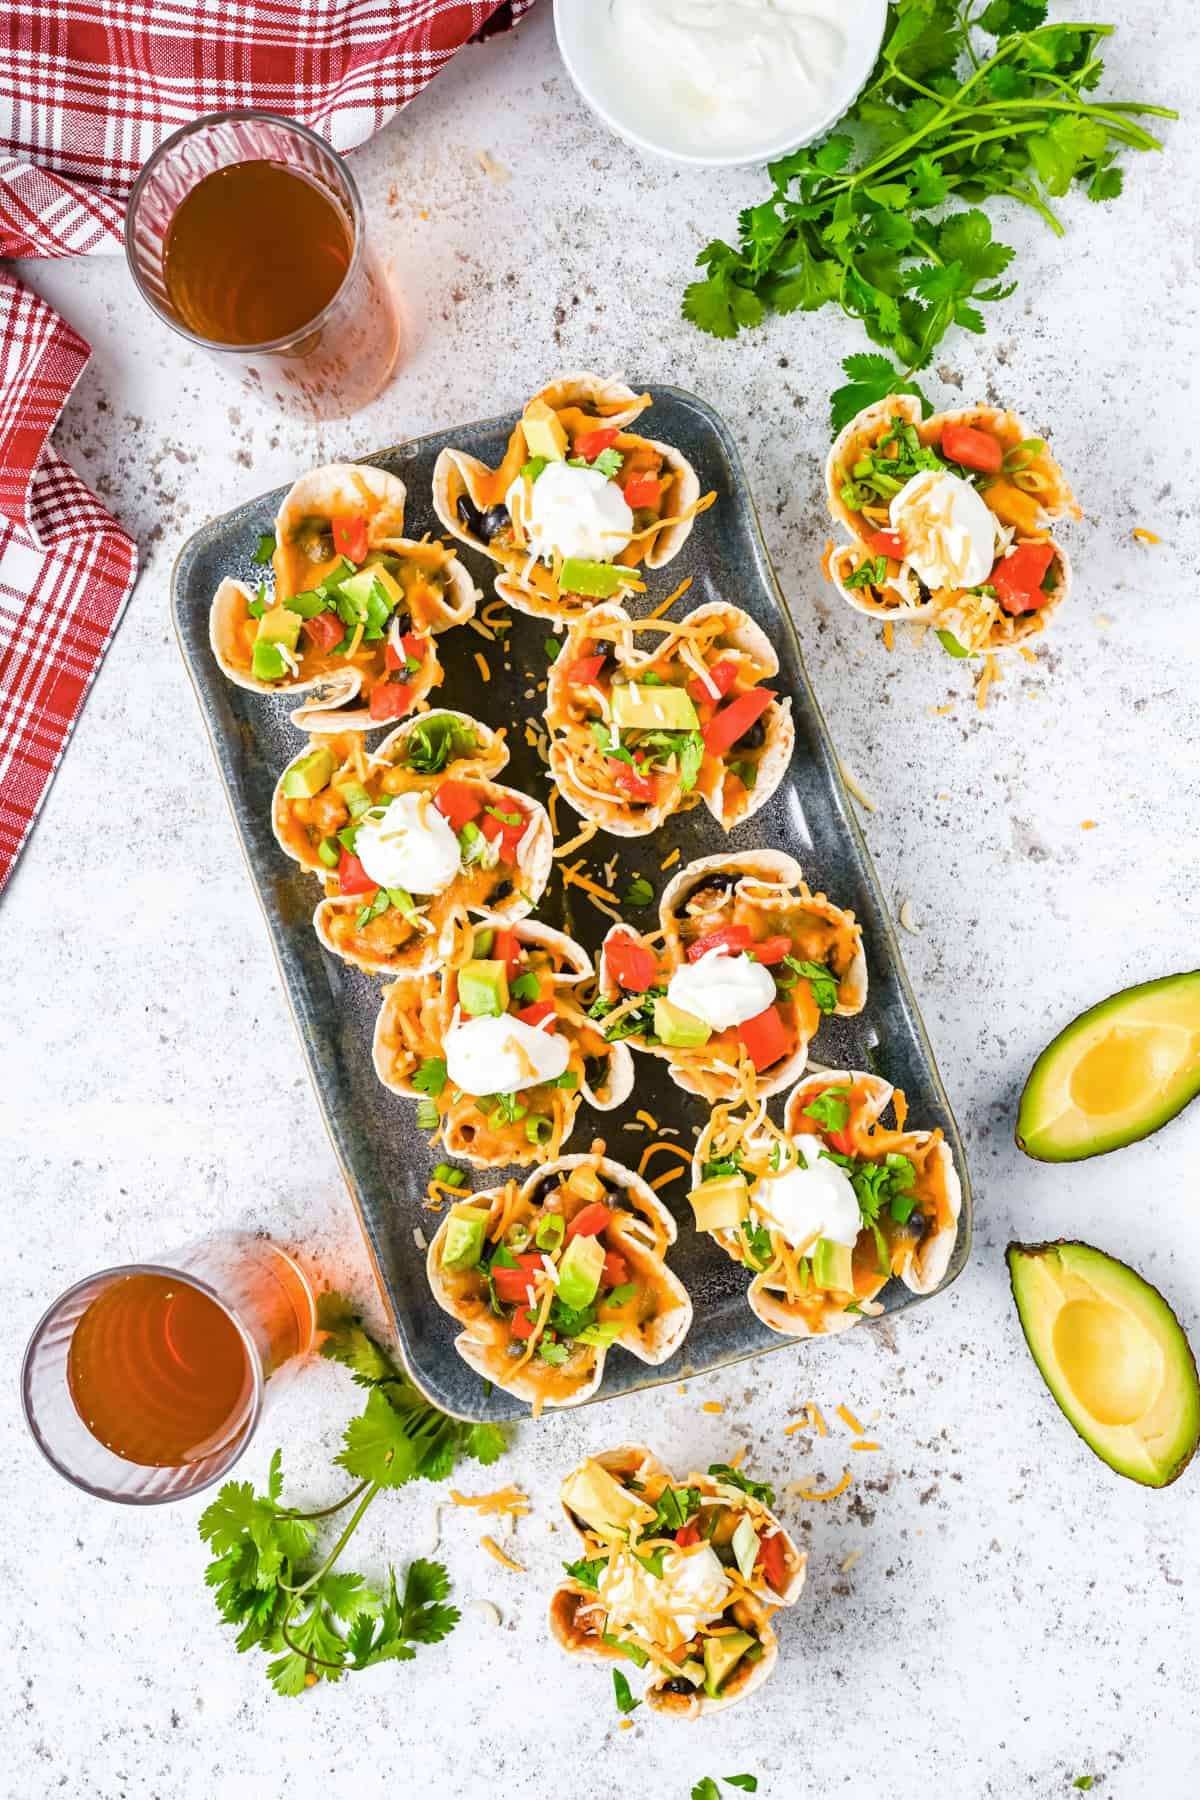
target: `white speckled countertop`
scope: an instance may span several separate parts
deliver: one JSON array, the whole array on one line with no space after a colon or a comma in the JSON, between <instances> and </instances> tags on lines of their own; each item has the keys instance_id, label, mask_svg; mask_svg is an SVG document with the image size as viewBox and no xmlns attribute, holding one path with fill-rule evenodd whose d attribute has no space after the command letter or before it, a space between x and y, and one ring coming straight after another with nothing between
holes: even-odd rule
<instances>
[{"instance_id":1,"label":"white speckled countertop","mask_svg":"<svg viewBox=\"0 0 1200 1800\"><path fill-rule=\"evenodd\" d=\"M1012 224L1021 286L980 340L954 335L930 388L937 399L994 397L1049 435L1086 508L1070 535L1076 591L1038 665L1016 664L980 716L963 666L902 641L893 653L822 584L820 461L836 361L862 339L839 315L782 320L732 346L707 339L679 320L678 298L696 249L765 191L762 173L695 174L640 160L589 117L559 67L546 5L514 37L468 51L355 161L375 235L407 297L417 345L394 386L364 415L316 432L263 416L144 311L116 260L22 270L96 347L56 441L140 541L143 575L6 900L0 1154L10 1222L3 1341L0 1574L8 1597L1 1793L25 1800L202 1800L536 1793L684 1800L701 1775L754 1771L763 1800L873 1792L895 1800L1067 1797L1085 1773L1105 1800L1183 1800L1200 1786L1200 1652L1186 1596L1200 1581L1195 1468L1171 1490L1149 1493L1112 1475L1076 1440L1046 1394L1017 1329L1001 1253L1008 1239L1082 1235L1134 1263L1163 1288L1200 1342L1200 1109L1119 1156L1058 1171L1023 1160L1011 1141L1015 1099L1034 1052L1073 1013L1121 984L1195 964L1200 702L1196 673L1195 130L1168 126L1169 154L1134 161L1116 206L1070 201L1065 246L1026 216ZM879 808L864 823L886 894L921 922L903 948L971 1159L977 1206L975 1254L956 1288L935 1303L824 1346L799 1346L689 1387L527 1425L496 1476L527 1483L535 1503L516 1540L524 1577L490 1563L463 1515L442 1524L458 1598L490 1597L505 1617L499 1632L471 1611L441 1648L291 1702L272 1697L259 1658L236 1656L203 1588L197 1502L140 1513L85 1500L41 1463L14 1405L19 1351L47 1300L85 1271L166 1249L214 1227L252 1224L305 1251L319 1274L369 1297L368 1263L310 1089L167 614L168 575L176 548L202 520L314 463L518 403L556 368L583 365L694 387L732 421L834 739ZM637 1715L619 1732L607 1674L563 1658L544 1632L544 1605L568 1542L555 1510L556 1480L585 1450L644 1436L684 1469L747 1445L752 1466L776 1482L840 1474L844 1443L783 1433L806 1400L851 1404L883 1444L838 1502L787 1508L811 1555L807 1594L782 1624L778 1674L758 1700L691 1729ZM335 1492L328 1460L356 1396L339 1370L314 1364L281 1397L240 1472L259 1479L276 1442L314 1505ZM1112 89L1186 104L1187 0L1167 0L1111 47ZM380 1501L351 1562L372 1569L427 1547L433 1489ZM480 172L481 148L513 174L503 185ZM1136 524L1162 535L1157 549L1132 541Z\"/></svg>"}]
</instances>

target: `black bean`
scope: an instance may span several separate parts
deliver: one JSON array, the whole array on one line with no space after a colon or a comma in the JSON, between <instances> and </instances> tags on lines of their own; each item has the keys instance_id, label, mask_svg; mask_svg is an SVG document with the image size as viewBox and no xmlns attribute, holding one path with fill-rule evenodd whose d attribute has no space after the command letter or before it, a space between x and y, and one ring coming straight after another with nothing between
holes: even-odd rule
<instances>
[{"instance_id":1,"label":"black bean","mask_svg":"<svg viewBox=\"0 0 1200 1800\"><path fill-rule=\"evenodd\" d=\"M456 512L460 522L476 537L483 538L483 517L466 491L459 495L456 504Z\"/></svg>"},{"instance_id":2,"label":"black bean","mask_svg":"<svg viewBox=\"0 0 1200 1800\"><path fill-rule=\"evenodd\" d=\"M498 902L510 896L514 890L513 881L506 879L496 885L490 896L493 902Z\"/></svg>"},{"instance_id":3,"label":"black bean","mask_svg":"<svg viewBox=\"0 0 1200 1800\"><path fill-rule=\"evenodd\" d=\"M730 874L716 873L706 877L702 882L688 892L676 910L678 917L685 916L694 909L701 911L711 910L736 883L738 877Z\"/></svg>"},{"instance_id":4,"label":"black bean","mask_svg":"<svg viewBox=\"0 0 1200 1800\"><path fill-rule=\"evenodd\" d=\"M764 720L760 717L737 741L739 748L748 749L756 749L762 747L765 742L766 734Z\"/></svg>"},{"instance_id":5,"label":"black bean","mask_svg":"<svg viewBox=\"0 0 1200 1800\"><path fill-rule=\"evenodd\" d=\"M407 612L395 614L393 621L399 636L409 635L412 629L412 621L411 614Z\"/></svg>"},{"instance_id":6,"label":"black bean","mask_svg":"<svg viewBox=\"0 0 1200 1800\"><path fill-rule=\"evenodd\" d=\"M480 535L488 542L510 526L511 520L507 505L500 503L488 509L482 516Z\"/></svg>"},{"instance_id":7,"label":"black bean","mask_svg":"<svg viewBox=\"0 0 1200 1800\"><path fill-rule=\"evenodd\" d=\"M670 1694L692 1696L696 1691L694 1685L685 1677L673 1677L664 1682L661 1687L661 1692Z\"/></svg>"}]
</instances>

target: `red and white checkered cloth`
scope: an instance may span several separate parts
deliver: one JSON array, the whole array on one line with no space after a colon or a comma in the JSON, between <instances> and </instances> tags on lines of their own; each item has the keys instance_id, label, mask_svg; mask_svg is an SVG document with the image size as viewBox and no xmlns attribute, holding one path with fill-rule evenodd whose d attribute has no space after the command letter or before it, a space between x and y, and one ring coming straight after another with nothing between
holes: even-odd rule
<instances>
[{"instance_id":1,"label":"red and white checkered cloth","mask_svg":"<svg viewBox=\"0 0 1200 1800\"><path fill-rule=\"evenodd\" d=\"M200 113L253 105L301 119L345 151L365 141L425 85L466 40L518 21L534 0L8 0L0 56L0 257L62 256L120 251L125 197L142 164L165 137ZM47 441L87 357L90 347L39 298L0 274L0 889L28 834L136 576L137 548Z\"/></svg>"}]
</instances>

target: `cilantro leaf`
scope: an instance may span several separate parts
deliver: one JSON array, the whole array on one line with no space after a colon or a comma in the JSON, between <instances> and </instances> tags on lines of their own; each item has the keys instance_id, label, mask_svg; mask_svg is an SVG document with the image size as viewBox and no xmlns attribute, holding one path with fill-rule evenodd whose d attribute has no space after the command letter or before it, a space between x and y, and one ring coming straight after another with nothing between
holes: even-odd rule
<instances>
[{"instance_id":1,"label":"cilantro leaf","mask_svg":"<svg viewBox=\"0 0 1200 1800\"><path fill-rule=\"evenodd\" d=\"M383 1388L372 1388L363 1415L349 1422L344 1433L344 1448L334 1460L355 1478L388 1487L403 1485L417 1473L420 1461L419 1446L409 1437L402 1420L390 1404Z\"/></svg>"},{"instance_id":2,"label":"cilantro leaf","mask_svg":"<svg viewBox=\"0 0 1200 1800\"><path fill-rule=\"evenodd\" d=\"M445 1087L447 1079L447 1065L444 1058L426 1058L419 1065L412 1077L412 1084L418 1091L435 1099L440 1096Z\"/></svg>"},{"instance_id":3,"label":"cilantro leaf","mask_svg":"<svg viewBox=\"0 0 1200 1800\"><path fill-rule=\"evenodd\" d=\"M845 1129L849 1116L849 1087L832 1087L819 1094L804 1110L804 1115L814 1119L828 1132L839 1132Z\"/></svg>"},{"instance_id":4,"label":"cilantro leaf","mask_svg":"<svg viewBox=\"0 0 1200 1800\"><path fill-rule=\"evenodd\" d=\"M651 903L654 897L654 890L650 882L640 877L632 881L623 898L624 904L637 908L645 907Z\"/></svg>"},{"instance_id":5,"label":"cilantro leaf","mask_svg":"<svg viewBox=\"0 0 1200 1800\"><path fill-rule=\"evenodd\" d=\"M659 1498L654 1517L647 1525L641 1535L650 1537L672 1535L686 1524L699 1511L701 1500L700 1491L695 1488L674 1489L668 1486Z\"/></svg>"},{"instance_id":6,"label":"cilantro leaf","mask_svg":"<svg viewBox=\"0 0 1200 1800\"><path fill-rule=\"evenodd\" d=\"M691 1794L691 1800L720 1800L720 1791L715 1780L707 1776L702 1778L693 1788Z\"/></svg>"},{"instance_id":7,"label":"cilantro leaf","mask_svg":"<svg viewBox=\"0 0 1200 1800\"><path fill-rule=\"evenodd\" d=\"M268 532L259 535L256 547L251 559L255 565L264 565L270 563L276 546L276 538L274 532Z\"/></svg>"},{"instance_id":8,"label":"cilantro leaf","mask_svg":"<svg viewBox=\"0 0 1200 1800\"><path fill-rule=\"evenodd\" d=\"M567 1574L579 1585L593 1591L598 1589L599 1576L607 1565L606 1557L571 1563L563 1563L563 1567Z\"/></svg>"},{"instance_id":9,"label":"cilantro leaf","mask_svg":"<svg viewBox=\"0 0 1200 1800\"><path fill-rule=\"evenodd\" d=\"M641 1705L640 1701L634 1700L626 1677L621 1670L613 1670L614 1695L618 1711L623 1715L629 1715Z\"/></svg>"},{"instance_id":10,"label":"cilantro leaf","mask_svg":"<svg viewBox=\"0 0 1200 1800\"><path fill-rule=\"evenodd\" d=\"M709 1475L726 1484L737 1487L769 1508L773 1508L775 1504L775 1492L770 1484L757 1482L738 1469L734 1469L729 1464L711 1464L708 1470Z\"/></svg>"},{"instance_id":11,"label":"cilantro leaf","mask_svg":"<svg viewBox=\"0 0 1200 1800\"><path fill-rule=\"evenodd\" d=\"M750 1774L740 1774L721 1778L726 1785L751 1793L757 1792L758 1783L756 1777Z\"/></svg>"},{"instance_id":12,"label":"cilantro leaf","mask_svg":"<svg viewBox=\"0 0 1200 1800\"><path fill-rule=\"evenodd\" d=\"M746 273L741 255L726 243L715 239L696 258L698 266L707 267L708 273L704 279L693 282L685 290L682 309L684 317L709 334L719 338L733 338L743 328L759 325L765 316L765 306L745 279Z\"/></svg>"},{"instance_id":13,"label":"cilantro leaf","mask_svg":"<svg viewBox=\"0 0 1200 1800\"><path fill-rule=\"evenodd\" d=\"M429 714L415 724L405 739L404 760L417 773L432 774L441 772L450 761L469 755L476 747L475 732L447 714Z\"/></svg>"}]
</instances>

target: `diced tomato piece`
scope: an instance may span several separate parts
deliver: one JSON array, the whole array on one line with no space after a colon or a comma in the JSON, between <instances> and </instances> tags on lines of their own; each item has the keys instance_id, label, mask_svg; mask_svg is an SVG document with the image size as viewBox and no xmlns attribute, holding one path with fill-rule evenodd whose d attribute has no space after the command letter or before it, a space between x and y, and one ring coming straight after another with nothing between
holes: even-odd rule
<instances>
[{"instance_id":1,"label":"diced tomato piece","mask_svg":"<svg viewBox=\"0 0 1200 1800\"><path fill-rule=\"evenodd\" d=\"M675 1542L681 1547L690 1547L700 1542L701 1534L695 1522L690 1521L678 1529L675 1535Z\"/></svg>"},{"instance_id":2,"label":"diced tomato piece","mask_svg":"<svg viewBox=\"0 0 1200 1800\"><path fill-rule=\"evenodd\" d=\"M505 929L497 929L493 940L492 959L505 962L507 980L511 982L519 973L522 953L520 944L514 931Z\"/></svg>"},{"instance_id":3,"label":"diced tomato piece","mask_svg":"<svg viewBox=\"0 0 1200 1800\"><path fill-rule=\"evenodd\" d=\"M904 554L902 544L898 533L888 530L881 530L873 533L867 539L868 548L876 555L883 555L894 560L901 560Z\"/></svg>"},{"instance_id":4,"label":"diced tomato piece","mask_svg":"<svg viewBox=\"0 0 1200 1800\"><path fill-rule=\"evenodd\" d=\"M659 477L648 471L644 471L631 476L624 486L623 493L627 504L634 512L640 508L651 508L657 504L660 496L661 484Z\"/></svg>"},{"instance_id":5,"label":"diced tomato piece","mask_svg":"<svg viewBox=\"0 0 1200 1800\"><path fill-rule=\"evenodd\" d=\"M772 966L782 961L793 949L792 941L788 936L780 934L753 943L751 947L757 960L765 966Z\"/></svg>"},{"instance_id":6,"label":"diced tomato piece","mask_svg":"<svg viewBox=\"0 0 1200 1800\"><path fill-rule=\"evenodd\" d=\"M480 828L485 838L490 842L499 842L501 856L509 863L516 861L516 852L527 827L528 819L520 807L506 798L499 809L512 817L519 815L519 822L514 824L498 819L491 813L486 813L481 821Z\"/></svg>"},{"instance_id":7,"label":"diced tomato piece","mask_svg":"<svg viewBox=\"0 0 1200 1800\"><path fill-rule=\"evenodd\" d=\"M791 1047L792 1035L776 1007L772 1004L759 1014L736 1027L738 1040L745 1049L757 1071L761 1072L779 1060Z\"/></svg>"},{"instance_id":8,"label":"diced tomato piece","mask_svg":"<svg viewBox=\"0 0 1200 1800\"><path fill-rule=\"evenodd\" d=\"M618 791L633 801L641 803L652 803L655 796L655 790L652 782L625 763L610 759L613 763L611 774L613 782Z\"/></svg>"},{"instance_id":9,"label":"diced tomato piece","mask_svg":"<svg viewBox=\"0 0 1200 1800\"><path fill-rule=\"evenodd\" d=\"M401 716L409 710L412 703L413 688L410 684L403 682L383 682L372 689L369 704L369 716L374 720L387 720Z\"/></svg>"},{"instance_id":10,"label":"diced tomato piece","mask_svg":"<svg viewBox=\"0 0 1200 1800\"><path fill-rule=\"evenodd\" d=\"M566 678L570 683L585 686L590 685L596 681L605 662L605 656L601 654L583 656L568 665L565 671Z\"/></svg>"},{"instance_id":11,"label":"diced tomato piece","mask_svg":"<svg viewBox=\"0 0 1200 1800\"><path fill-rule=\"evenodd\" d=\"M604 427L581 433L574 438L573 445L576 455L590 463L605 450L613 445L618 435L618 428Z\"/></svg>"},{"instance_id":12,"label":"diced tomato piece","mask_svg":"<svg viewBox=\"0 0 1200 1800\"><path fill-rule=\"evenodd\" d=\"M526 1340L533 1336L536 1327L537 1315L530 1307L519 1307L510 1320L510 1331L513 1338L519 1340ZM505 1272L497 1270L493 1274L498 1275Z\"/></svg>"},{"instance_id":13,"label":"diced tomato piece","mask_svg":"<svg viewBox=\"0 0 1200 1800\"><path fill-rule=\"evenodd\" d=\"M385 648L385 666L392 671L406 668L409 660L420 662L424 660L428 640L413 633L402 635L399 651L395 648L389 638Z\"/></svg>"},{"instance_id":14,"label":"diced tomato piece","mask_svg":"<svg viewBox=\"0 0 1200 1800\"><path fill-rule=\"evenodd\" d=\"M724 697L735 683L738 673L738 665L731 661L722 659L709 669L708 674L712 687L697 678L688 683L687 690L689 696L696 704L713 703L719 697Z\"/></svg>"},{"instance_id":15,"label":"diced tomato piece","mask_svg":"<svg viewBox=\"0 0 1200 1800\"><path fill-rule=\"evenodd\" d=\"M612 1210L602 1202L590 1202L584 1206L568 1225L565 1234L568 1243L578 1236L596 1236L609 1225L613 1216Z\"/></svg>"},{"instance_id":16,"label":"diced tomato piece","mask_svg":"<svg viewBox=\"0 0 1200 1800\"><path fill-rule=\"evenodd\" d=\"M848 1130L838 1130L836 1131L825 1131L824 1136L826 1141L834 1150L843 1155L853 1155L854 1147Z\"/></svg>"},{"instance_id":17,"label":"diced tomato piece","mask_svg":"<svg viewBox=\"0 0 1200 1800\"><path fill-rule=\"evenodd\" d=\"M483 809L483 803L475 789L465 783L448 779L438 787L433 798L433 805L445 818L455 832L461 831L466 824L479 816Z\"/></svg>"},{"instance_id":18,"label":"diced tomato piece","mask_svg":"<svg viewBox=\"0 0 1200 1800\"><path fill-rule=\"evenodd\" d=\"M1040 585L1054 558L1054 545L1048 541L1035 541L1018 544L996 563L989 578L1003 609L1013 615L1038 610L1049 598Z\"/></svg>"},{"instance_id":19,"label":"diced tomato piece","mask_svg":"<svg viewBox=\"0 0 1200 1800\"><path fill-rule=\"evenodd\" d=\"M687 948L687 960L694 963L711 951L722 951L733 955L748 950L753 942L751 933L747 927L740 925L729 925L700 937Z\"/></svg>"},{"instance_id":20,"label":"diced tomato piece","mask_svg":"<svg viewBox=\"0 0 1200 1800\"><path fill-rule=\"evenodd\" d=\"M525 1023L535 1027L555 1015L555 1007L553 1002L549 1000L538 1000L517 1011L513 1016Z\"/></svg>"},{"instance_id":21,"label":"diced tomato piece","mask_svg":"<svg viewBox=\"0 0 1200 1800\"><path fill-rule=\"evenodd\" d=\"M781 1593L787 1582L788 1576L784 1543L782 1533L773 1532L761 1540L760 1549L764 1575L769 1586L777 1593Z\"/></svg>"},{"instance_id":22,"label":"diced tomato piece","mask_svg":"<svg viewBox=\"0 0 1200 1800\"><path fill-rule=\"evenodd\" d=\"M345 628L340 620L335 614L324 612L305 620L303 627L305 635L315 648L328 652L345 635Z\"/></svg>"},{"instance_id":23,"label":"diced tomato piece","mask_svg":"<svg viewBox=\"0 0 1200 1800\"><path fill-rule=\"evenodd\" d=\"M713 756L722 757L756 722L776 698L774 691L763 687L756 687L739 695L722 708L703 729L704 749Z\"/></svg>"},{"instance_id":24,"label":"diced tomato piece","mask_svg":"<svg viewBox=\"0 0 1200 1800\"><path fill-rule=\"evenodd\" d=\"M520 1304L532 1302L533 1294L533 1272L543 1268L541 1255L537 1253L523 1253L516 1258L519 1268L499 1267L493 1266L491 1271L498 1299L507 1304Z\"/></svg>"},{"instance_id":25,"label":"diced tomato piece","mask_svg":"<svg viewBox=\"0 0 1200 1800\"><path fill-rule=\"evenodd\" d=\"M629 1278L627 1261L619 1253L609 1250L606 1255L601 1276L601 1286L608 1288L623 1286Z\"/></svg>"},{"instance_id":26,"label":"diced tomato piece","mask_svg":"<svg viewBox=\"0 0 1200 1800\"><path fill-rule=\"evenodd\" d=\"M368 549L368 528L366 514L339 514L332 517L332 533L335 550L357 565L365 559Z\"/></svg>"},{"instance_id":27,"label":"diced tomato piece","mask_svg":"<svg viewBox=\"0 0 1200 1800\"><path fill-rule=\"evenodd\" d=\"M942 433L941 450L944 457L965 467L988 474L998 473L1002 467L1004 452L1001 442L989 432L962 423L946 424Z\"/></svg>"},{"instance_id":28,"label":"diced tomato piece","mask_svg":"<svg viewBox=\"0 0 1200 1800\"><path fill-rule=\"evenodd\" d=\"M340 893L350 895L374 894L377 890L378 885L366 872L360 860L341 846L337 872Z\"/></svg>"},{"instance_id":29,"label":"diced tomato piece","mask_svg":"<svg viewBox=\"0 0 1200 1800\"><path fill-rule=\"evenodd\" d=\"M657 960L652 952L641 946L631 934L612 936L605 945L604 954L608 970L620 987L631 993L644 993L656 982L658 974Z\"/></svg>"}]
</instances>

